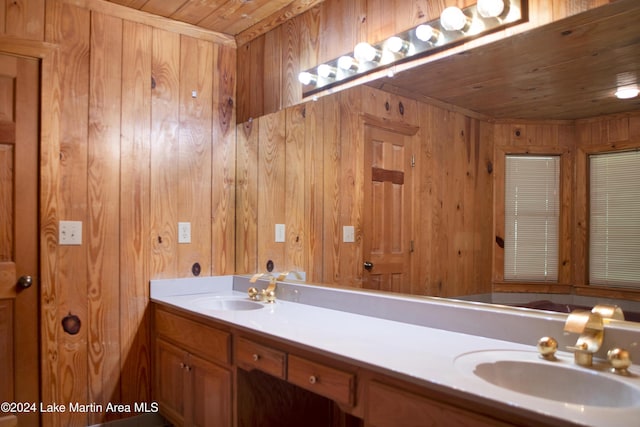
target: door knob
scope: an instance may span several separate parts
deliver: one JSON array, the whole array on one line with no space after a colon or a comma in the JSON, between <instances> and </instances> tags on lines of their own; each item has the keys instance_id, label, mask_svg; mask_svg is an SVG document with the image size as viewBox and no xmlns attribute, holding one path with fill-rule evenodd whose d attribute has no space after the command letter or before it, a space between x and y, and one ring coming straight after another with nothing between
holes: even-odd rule
<instances>
[{"instance_id":1,"label":"door knob","mask_svg":"<svg viewBox=\"0 0 640 427\"><path fill-rule=\"evenodd\" d=\"M17 286L22 289L24 289L28 288L33 284L33 280L32 276L27 275L23 275L18 279Z\"/></svg>"},{"instance_id":2,"label":"door knob","mask_svg":"<svg viewBox=\"0 0 640 427\"><path fill-rule=\"evenodd\" d=\"M364 268L368 271L371 271L373 268L374 264L368 261L365 261L363 264Z\"/></svg>"}]
</instances>

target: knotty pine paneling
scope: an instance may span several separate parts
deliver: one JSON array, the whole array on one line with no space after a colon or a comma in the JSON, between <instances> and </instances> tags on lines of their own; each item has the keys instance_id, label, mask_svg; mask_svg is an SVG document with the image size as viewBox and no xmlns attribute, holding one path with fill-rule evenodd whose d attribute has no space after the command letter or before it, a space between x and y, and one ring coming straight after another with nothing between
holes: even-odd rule
<instances>
[{"instance_id":1,"label":"knotty pine paneling","mask_svg":"<svg viewBox=\"0 0 640 427\"><path fill-rule=\"evenodd\" d=\"M199 262L202 275L234 273L235 163L235 49L137 21L56 1L47 4L47 42L58 46L42 60L41 215L42 312L42 400L46 403L128 403L151 401L149 282L152 278L192 276L192 263ZM128 414L45 413L43 425L83 426L108 421ZM83 244L79 246L58 246L57 238L59 220L83 220ZM61 319L70 312L82 321L79 334L69 335L61 330ZM192 222L192 244L181 245L177 243L177 221Z\"/></svg>"},{"instance_id":2,"label":"knotty pine paneling","mask_svg":"<svg viewBox=\"0 0 640 427\"><path fill-rule=\"evenodd\" d=\"M179 76L180 52L180 35L163 31L158 29L153 29L152 64L152 73L150 77L152 90L151 97L151 106L150 203L152 207L150 213L152 249L151 254L151 273L153 277L166 278L177 277L178 271L177 241L178 205L178 192L179 172L177 159L179 154Z\"/></svg>"},{"instance_id":3,"label":"knotty pine paneling","mask_svg":"<svg viewBox=\"0 0 640 427\"><path fill-rule=\"evenodd\" d=\"M149 235L151 210L150 196L151 122L152 89L149 83L152 73L153 51L153 29L146 25L128 21L122 21L122 40L128 40L122 47L122 108L120 130L120 187L119 201L120 205L119 298L119 306L120 320L120 399L123 403L130 404L151 399L150 335L149 316L146 309L149 298L149 288L143 285L151 278L150 258L153 236L145 239L140 237Z\"/></svg>"},{"instance_id":4,"label":"knotty pine paneling","mask_svg":"<svg viewBox=\"0 0 640 427\"><path fill-rule=\"evenodd\" d=\"M178 244L178 277L191 276L192 266L199 264L203 275L211 275L211 196L212 182L211 178L212 156L212 90L213 44L182 35L180 47L180 84L179 88L180 108L179 112L178 187L178 222L191 222L191 244Z\"/></svg>"},{"instance_id":5,"label":"knotty pine paneling","mask_svg":"<svg viewBox=\"0 0 640 427\"><path fill-rule=\"evenodd\" d=\"M50 1L47 5L47 22L46 40L59 46L43 63L43 104L48 108L43 113L41 168L41 265L42 347L43 360L42 375L42 402L70 402L87 403L89 396L89 357L88 348L90 324L88 316L88 251L87 247L88 223L88 139L90 51L90 11ZM57 246L58 220L78 220L83 222L85 244L81 246ZM42 415L43 425L88 425L87 414L66 412L57 414L47 413ZM65 334L60 327L62 318L70 313L79 316L84 325L76 335Z\"/></svg>"},{"instance_id":6,"label":"knotty pine paneling","mask_svg":"<svg viewBox=\"0 0 640 427\"><path fill-rule=\"evenodd\" d=\"M288 263L285 259L285 243L275 242L275 224L287 224L286 199L286 187L285 183L287 171L286 162L285 139L286 113L284 109L280 111L260 118L258 132L257 191L258 212L257 219L257 249L258 271L266 271L265 267L268 260L273 260L275 267L275 271L284 271L289 269Z\"/></svg>"},{"instance_id":7,"label":"knotty pine paneling","mask_svg":"<svg viewBox=\"0 0 640 427\"><path fill-rule=\"evenodd\" d=\"M88 202L84 236L87 248L87 339L91 344L87 346L89 363L88 376L87 402L95 402L105 406L111 401L121 401L117 375L112 375L120 369L119 309L120 301L120 255L120 158L121 98L123 33L121 19L93 12L91 16L89 94L89 133L87 143L88 164L87 169ZM87 414L90 425L105 421L105 414Z\"/></svg>"},{"instance_id":8,"label":"knotty pine paneling","mask_svg":"<svg viewBox=\"0 0 640 427\"><path fill-rule=\"evenodd\" d=\"M363 114L369 119L378 117L378 126L419 126L416 148L416 189L413 195L414 223L410 226L415 244L413 259L414 283L403 284L411 293L447 296L491 292L491 258L493 211L493 179L491 162L493 157L493 125L464 115L369 88L352 89L238 125L238 271L244 273L263 271L266 259L274 259L278 270L303 269L309 281L360 287L362 280L362 229L364 177ZM274 225L282 218L288 229L285 244L273 243ZM342 243L342 228L352 224L356 230L356 243ZM279 172L267 168L277 163L284 169ZM404 107L401 115L398 107L401 102Z\"/></svg>"},{"instance_id":9,"label":"knotty pine paneling","mask_svg":"<svg viewBox=\"0 0 640 427\"><path fill-rule=\"evenodd\" d=\"M211 245L211 275L217 275L229 274L235 271L235 235L236 175L236 100L236 49L226 46L214 44L213 71L212 154L211 223L212 230Z\"/></svg>"},{"instance_id":10,"label":"knotty pine paneling","mask_svg":"<svg viewBox=\"0 0 640 427\"><path fill-rule=\"evenodd\" d=\"M485 123L457 112L420 103L420 149L417 155L416 166L419 178L416 201L416 255L418 267L415 293L442 296L454 296L490 292L491 274L491 255L490 251L493 197L492 192L493 177L490 165L493 154L491 127Z\"/></svg>"},{"instance_id":11,"label":"knotty pine paneling","mask_svg":"<svg viewBox=\"0 0 640 427\"><path fill-rule=\"evenodd\" d=\"M257 119L238 124L236 133L237 137L236 148L237 155L236 202L236 272L241 274L259 271L257 254L258 250L257 235L258 207L258 177L257 173L259 138L259 120Z\"/></svg>"},{"instance_id":12,"label":"knotty pine paneling","mask_svg":"<svg viewBox=\"0 0 640 427\"><path fill-rule=\"evenodd\" d=\"M4 0L0 2L0 36L7 36L13 38L34 41L43 41L45 29L45 0Z\"/></svg>"},{"instance_id":13,"label":"knotty pine paneling","mask_svg":"<svg viewBox=\"0 0 640 427\"><path fill-rule=\"evenodd\" d=\"M378 42L423 22L438 18L444 8L453 4L449 1L405 0L360 0L354 1L326 0L321 4L294 18L289 22L239 47L238 73L239 77L238 96L238 120L242 122L294 105L302 101L302 88L297 79L298 72L353 51L354 46L361 41ZM529 0L529 23L486 36L468 43L466 47L470 48L537 27L608 3L608 0L596 0L587 2L580 0ZM454 3L461 8L475 4L476 0L463 0ZM268 63L276 68L270 71ZM276 64L278 57L282 62Z\"/></svg>"}]
</instances>

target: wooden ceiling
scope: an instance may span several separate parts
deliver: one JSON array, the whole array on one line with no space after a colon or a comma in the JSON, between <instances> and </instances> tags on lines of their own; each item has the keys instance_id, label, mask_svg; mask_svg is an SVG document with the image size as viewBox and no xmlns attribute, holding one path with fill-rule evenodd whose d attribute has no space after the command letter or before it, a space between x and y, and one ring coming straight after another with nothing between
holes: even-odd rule
<instances>
[{"instance_id":1,"label":"wooden ceiling","mask_svg":"<svg viewBox=\"0 0 640 427\"><path fill-rule=\"evenodd\" d=\"M397 74L391 78L383 78L369 84L381 89L413 98L448 103L495 119L546 119L571 120L630 111L640 110L640 97L622 101L614 97L618 82L640 84L640 0L621 0L457 55L450 56Z\"/></svg>"},{"instance_id":2,"label":"wooden ceiling","mask_svg":"<svg viewBox=\"0 0 640 427\"><path fill-rule=\"evenodd\" d=\"M108 0L108 1L156 15L187 23L209 30L234 37L239 46L265 33L290 19L323 2L325 0Z\"/></svg>"}]
</instances>

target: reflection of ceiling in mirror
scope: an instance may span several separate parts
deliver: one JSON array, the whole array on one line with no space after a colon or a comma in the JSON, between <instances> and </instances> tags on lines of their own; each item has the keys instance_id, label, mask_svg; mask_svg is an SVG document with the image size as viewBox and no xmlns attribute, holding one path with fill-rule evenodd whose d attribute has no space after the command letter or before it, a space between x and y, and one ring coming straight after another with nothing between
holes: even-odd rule
<instances>
[{"instance_id":1,"label":"reflection of ceiling in mirror","mask_svg":"<svg viewBox=\"0 0 640 427\"><path fill-rule=\"evenodd\" d=\"M619 76L626 76L638 83L640 75L640 4L637 0L622 0L477 48L371 82L371 86L419 100L433 100L455 105L491 118L570 120L640 110L640 97L623 100L615 99Z\"/></svg>"}]
</instances>

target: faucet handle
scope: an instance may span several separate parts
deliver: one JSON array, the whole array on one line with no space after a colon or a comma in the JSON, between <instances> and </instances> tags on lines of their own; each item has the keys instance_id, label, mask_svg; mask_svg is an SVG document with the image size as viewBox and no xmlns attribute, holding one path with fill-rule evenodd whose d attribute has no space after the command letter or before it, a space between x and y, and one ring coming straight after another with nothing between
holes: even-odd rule
<instances>
[{"instance_id":1,"label":"faucet handle","mask_svg":"<svg viewBox=\"0 0 640 427\"><path fill-rule=\"evenodd\" d=\"M624 314L621 308L615 305L598 304L591 309L592 313L597 313L601 315L603 319L624 320Z\"/></svg>"},{"instance_id":2,"label":"faucet handle","mask_svg":"<svg viewBox=\"0 0 640 427\"><path fill-rule=\"evenodd\" d=\"M250 287L248 290L248 295L251 300L259 300L260 298L258 289L254 287Z\"/></svg>"},{"instance_id":3,"label":"faucet handle","mask_svg":"<svg viewBox=\"0 0 640 427\"><path fill-rule=\"evenodd\" d=\"M612 366L611 371L612 372L617 374L626 376L630 375L628 369L632 363L629 352L626 350L619 348L613 348L607 352L607 358Z\"/></svg>"},{"instance_id":4,"label":"faucet handle","mask_svg":"<svg viewBox=\"0 0 640 427\"><path fill-rule=\"evenodd\" d=\"M539 339L537 344L537 348L540 356L546 360L550 360L551 361L556 360L555 354L557 350L558 345L557 341L552 337L546 336Z\"/></svg>"}]
</instances>

